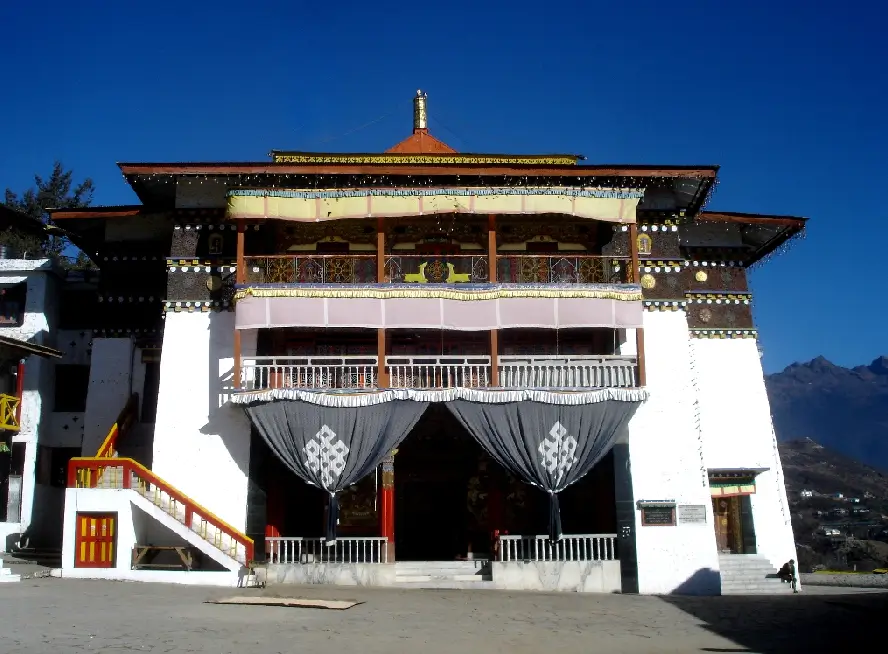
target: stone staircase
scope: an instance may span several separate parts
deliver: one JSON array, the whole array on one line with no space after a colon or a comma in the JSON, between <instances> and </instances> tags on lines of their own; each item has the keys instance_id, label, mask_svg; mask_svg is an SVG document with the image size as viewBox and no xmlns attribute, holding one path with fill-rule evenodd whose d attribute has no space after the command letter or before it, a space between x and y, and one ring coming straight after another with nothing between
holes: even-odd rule
<instances>
[{"instance_id":1,"label":"stone staircase","mask_svg":"<svg viewBox=\"0 0 888 654\"><path fill-rule=\"evenodd\" d=\"M117 490L131 490L139 499L131 498L135 506L151 514L153 509L159 512L152 517L212 558L224 568L233 571L248 563L252 553L247 551L244 543L248 540L244 534L226 525L202 507L171 487L149 470L134 460L118 457L82 459L91 464L101 463L98 473L93 471L85 488Z\"/></svg>"},{"instance_id":2,"label":"stone staircase","mask_svg":"<svg viewBox=\"0 0 888 654\"><path fill-rule=\"evenodd\" d=\"M790 584L784 583L776 576L777 572L768 559L763 556L751 554L745 555L719 555L722 595L775 594L786 594L792 592Z\"/></svg>"},{"instance_id":3,"label":"stone staircase","mask_svg":"<svg viewBox=\"0 0 888 654\"><path fill-rule=\"evenodd\" d=\"M486 588L493 588L490 564L488 560L473 560L465 561L400 561L395 563L395 570L396 574L395 585L399 587L410 588L457 589Z\"/></svg>"}]
</instances>

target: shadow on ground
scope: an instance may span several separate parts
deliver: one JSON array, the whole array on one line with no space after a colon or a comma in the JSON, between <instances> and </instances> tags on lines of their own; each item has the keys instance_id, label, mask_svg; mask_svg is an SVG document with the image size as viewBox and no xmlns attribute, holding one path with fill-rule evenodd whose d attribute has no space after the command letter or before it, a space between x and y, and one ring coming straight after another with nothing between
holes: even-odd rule
<instances>
[{"instance_id":1,"label":"shadow on ground","mask_svg":"<svg viewBox=\"0 0 888 654\"><path fill-rule=\"evenodd\" d=\"M753 652L761 654L830 652L872 651L872 645L881 640L888 613L888 593L864 593L849 591L845 594L837 589L830 594L803 593L798 595L772 596L733 596L709 597L667 596L662 600L701 621L705 630L736 643L737 648L703 648L698 651L713 652Z\"/></svg>"}]
</instances>

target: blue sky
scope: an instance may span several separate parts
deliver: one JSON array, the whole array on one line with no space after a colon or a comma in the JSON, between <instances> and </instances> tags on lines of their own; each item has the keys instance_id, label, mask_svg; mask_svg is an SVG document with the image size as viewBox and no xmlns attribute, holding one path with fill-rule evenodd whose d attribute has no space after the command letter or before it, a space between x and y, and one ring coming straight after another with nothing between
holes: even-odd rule
<instances>
[{"instance_id":1,"label":"blue sky","mask_svg":"<svg viewBox=\"0 0 888 654\"><path fill-rule=\"evenodd\" d=\"M888 352L888 313L881 286L887 204L879 199L885 191L888 143L888 41L882 32L888 13L885 3L760 2L509 3L452 1L435 10L434 3L338 2L63 2L57 1L0 5L0 69L7 89L0 104L0 188L24 189L55 160L96 181L98 205L135 202L114 162L121 161L264 160L270 148L339 151L382 151L411 132L411 98L417 87L429 92L431 132L461 152L577 152L596 163L721 164L721 182L709 209L809 216L808 237L751 275L766 372L822 354L841 365L857 365Z\"/></svg>"}]
</instances>

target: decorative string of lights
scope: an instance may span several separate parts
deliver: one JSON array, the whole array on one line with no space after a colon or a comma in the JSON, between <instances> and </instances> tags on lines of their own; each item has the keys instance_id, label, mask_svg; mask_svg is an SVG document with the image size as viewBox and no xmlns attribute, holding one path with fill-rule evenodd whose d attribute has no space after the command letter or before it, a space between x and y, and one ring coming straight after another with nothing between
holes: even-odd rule
<instances>
[{"instance_id":1,"label":"decorative string of lights","mask_svg":"<svg viewBox=\"0 0 888 654\"><path fill-rule=\"evenodd\" d=\"M691 374L691 386L693 390L693 401L694 423L697 439L697 445L700 462L701 480L704 489L709 485L708 470L705 461L700 399L699 368L696 357L696 344L690 339L688 340L689 356L689 366Z\"/></svg>"},{"instance_id":2,"label":"decorative string of lights","mask_svg":"<svg viewBox=\"0 0 888 654\"><path fill-rule=\"evenodd\" d=\"M672 311L685 310L688 302L681 300L677 300L665 299L663 300L646 300L642 303L646 311Z\"/></svg>"},{"instance_id":3,"label":"decorative string of lights","mask_svg":"<svg viewBox=\"0 0 888 654\"><path fill-rule=\"evenodd\" d=\"M214 272L221 273L236 273L236 265L226 266L216 266L186 265L182 266L178 265L170 265L167 270L171 273L179 271L186 273L210 273Z\"/></svg>"},{"instance_id":4,"label":"decorative string of lights","mask_svg":"<svg viewBox=\"0 0 888 654\"><path fill-rule=\"evenodd\" d=\"M232 307L232 303L227 300L217 301L166 301L164 305L164 309L165 313L174 312L214 311L228 310Z\"/></svg>"},{"instance_id":5,"label":"decorative string of lights","mask_svg":"<svg viewBox=\"0 0 888 654\"><path fill-rule=\"evenodd\" d=\"M716 329L690 328L689 333L692 338L757 338L757 330L753 329Z\"/></svg>"}]
</instances>

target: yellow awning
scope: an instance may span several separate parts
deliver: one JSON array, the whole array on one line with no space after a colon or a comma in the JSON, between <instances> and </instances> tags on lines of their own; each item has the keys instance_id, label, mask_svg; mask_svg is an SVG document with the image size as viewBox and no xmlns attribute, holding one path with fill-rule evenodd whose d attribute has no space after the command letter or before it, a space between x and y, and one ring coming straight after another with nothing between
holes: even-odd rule
<instances>
[{"instance_id":1,"label":"yellow awning","mask_svg":"<svg viewBox=\"0 0 888 654\"><path fill-rule=\"evenodd\" d=\"M370 188L319 190L237 189L229 193L228 214L231 219L275 219L305 222L377 217L403 217L455 213L490 215L530 215L559 214L609 222L628 224L636 222L636 206L643 195L642 191L623 189L603 189L532 187L430 188L374 189Z\"/></svg>"}]
</instances>

